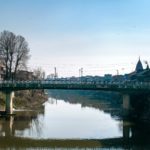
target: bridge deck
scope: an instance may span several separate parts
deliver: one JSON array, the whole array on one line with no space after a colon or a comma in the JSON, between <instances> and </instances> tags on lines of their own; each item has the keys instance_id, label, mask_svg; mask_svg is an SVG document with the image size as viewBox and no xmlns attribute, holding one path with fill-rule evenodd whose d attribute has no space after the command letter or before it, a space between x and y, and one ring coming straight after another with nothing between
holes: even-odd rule
<instances>
[{"instance_id":1,"label":"bridge deck","mask_svg":"<svg viewBox=\"0 0 150 150\"><path fill-rule=\"evenodd\" d=\"M14 91L19 90L36 89L66 89L83 90L96 90L113 91L150 91L150 83L144 82L126 82L104 83L99 82L95 83L91 82L71 82L53 81L47 81L43 80L45 81L9 81L4 81L0 83L0 90L3 91L9 91L7 90Z\"/></svg>"}]
</instances>

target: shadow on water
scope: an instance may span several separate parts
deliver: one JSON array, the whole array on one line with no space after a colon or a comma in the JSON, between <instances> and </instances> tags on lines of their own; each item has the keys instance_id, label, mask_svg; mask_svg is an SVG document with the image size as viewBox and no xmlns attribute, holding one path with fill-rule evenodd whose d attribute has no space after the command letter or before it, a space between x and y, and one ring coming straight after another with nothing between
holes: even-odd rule
<instances>
[{"instance_id":1,"label":"shadow on water","mask_svg":"<svg viewBox=\"0 0 150 150\"><path fill-rule=\"evenodd\" d=\"M16 116L2 117L0 119L0 149L40 149L103 149L101 150L109 149L113 150L117 149L121 150L128 149L140 149L138 150L146 149L150 149L150 132L149 128L142 125L138 123L123 120L121 114L121 109L122 105L121 96L117 93L108 92L88 91L61 91L53 90L49 92L50 100L53 99L58 100L60 99L68 103L75 104L81 104L82 107L87 107L94 108L109 114L116 119L119 119L120 121L119 127L122 132L122 136L120 137L109 138L99 139L43 139L31 138L24 136L22 136L26 130L30 128L34 128L39 135L43 127L40 122L38 118L45 115L45 110L44 106L40 111L16 111ZM29 131L32 132L32 130Z\"/></svg>"}]
</instances>

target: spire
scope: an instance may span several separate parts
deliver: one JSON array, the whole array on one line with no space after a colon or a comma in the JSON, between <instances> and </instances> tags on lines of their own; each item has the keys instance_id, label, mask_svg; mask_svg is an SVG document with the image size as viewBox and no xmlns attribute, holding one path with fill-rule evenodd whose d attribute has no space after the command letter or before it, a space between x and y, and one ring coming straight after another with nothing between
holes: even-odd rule
<instances>
[{"instance_id":1,"label":"spire","mask_svg":"<svg viewBox=\"0 0 150 150\"><path fill-rule=\"evenodd\" d=\"M147 64L146 70L149 70L149 65Z\"/></svg>"},{"instance_id":2,"label":"spire","mask_svg":"<svg viewBox=\"0 0 150 150\"><path fill-rule=\"evenodd\" d=\"M149 66L148 61L145 61L146 66L147 64L146 70L149 70Z\"/></svg>"},{"instance_id":3,"label":"spire","mask_svg":"<svg viewBox=\"0 0 150 150\"><path fill-rule=\"evenodd\" d=\"M139 58L139 59L137 63L135 71L138 72L143 71L143 67L140 59L140 55Z\"/></svg>"}]
</instances>

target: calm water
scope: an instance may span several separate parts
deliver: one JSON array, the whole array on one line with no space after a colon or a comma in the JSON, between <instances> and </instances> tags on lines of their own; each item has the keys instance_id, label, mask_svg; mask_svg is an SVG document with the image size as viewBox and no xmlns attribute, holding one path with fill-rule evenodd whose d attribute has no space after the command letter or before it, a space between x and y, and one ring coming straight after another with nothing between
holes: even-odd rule
<instances>
[{"instance_id":1,"label":"calm water","mask_svg":"<svg viewBox=\"0 0 150 150\"><path fill-rule=\"evenodd\" d=\"M14 117L0 118L0 148L5 149L11 148L18 149L59 149L72 148L81 149L87 148L91 149L94 148L109 149L107 148L116 149L149 149L149 134L146 130L141 131L139 126L138 128L135 123L123 120L122 117L122 103L121 96L117 93L90 91L63 91L51 90L53 91L48 91L49 97L48 101L42 106L40 110L36 111L21 111L19 110L15 112L16 114Z\"/></svg>"}]
</instances>

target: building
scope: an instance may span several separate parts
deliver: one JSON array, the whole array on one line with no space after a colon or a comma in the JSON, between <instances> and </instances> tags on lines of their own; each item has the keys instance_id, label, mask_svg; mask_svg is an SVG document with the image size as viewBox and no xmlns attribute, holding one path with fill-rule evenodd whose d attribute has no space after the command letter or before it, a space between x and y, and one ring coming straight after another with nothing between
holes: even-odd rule
<instances>
[{"instance_id":1,"label":"building","mask_svg":"<svg viewBox=\"0 0 150 150\"><path fill-rule=\"evenodd\" d=\"M112 81L112 74L105 74L104 77L104 81L108 81L108 82Z\"/></svg>"},{"instance_id":2,"label":"building","mask_svg":"<svg viewBox=\"0 0 150 150\"><path fill-rule=\"evenodd\" d=\"M16 74L15 80L23 81L28 80L34 80L35 78L33 74L33 72L31 72L23 70L18 70Z\"/></svg>"},{"instance_id":3,"label":"building","mask_svg":"<svg viewBox=\"0 0 150 150\"><path fill-rule=\"evenodd\" d=\"M147 65L146 69L144 69L140 59L140 57L136 65L135 71L127 75L129 80L135 81L139 81L148 82L150 81L150 71L148 63L146 63Z\"/></svg>"},{"instance_id":4,"label":"building","mask_svg":"<svg viewBox=\"0 0 150 150\"><path fill-rule=\"evenodd\" d=\"M51 74L47 75L47 80L51 80L55 79L55 74Z\"/></svg>"}]
</instances>

